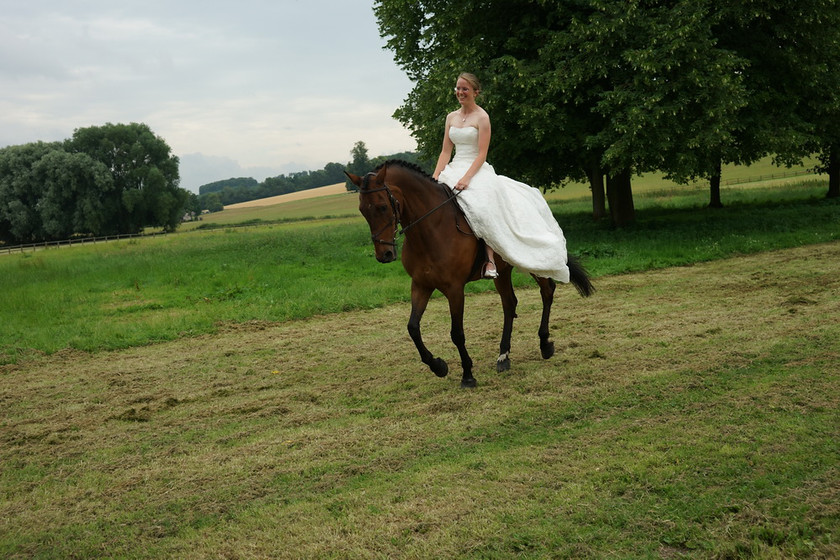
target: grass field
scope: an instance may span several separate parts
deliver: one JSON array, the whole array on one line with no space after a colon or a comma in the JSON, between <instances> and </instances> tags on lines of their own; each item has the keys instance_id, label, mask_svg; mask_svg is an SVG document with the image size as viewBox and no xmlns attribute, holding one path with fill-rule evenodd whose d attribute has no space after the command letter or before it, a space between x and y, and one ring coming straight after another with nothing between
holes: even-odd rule
<instances>
[{"instance_id":1,"label":"grass field","mask_svg":"<svg viewBox=\"0 0 840 560\"><path fill-rule=\"evenodd\" d=\"M493 293L470 296L466 330L480 388L460 391L457 374L440 381L421 365L405 332L405 305L278 323L229 324L215 334L109 352L66 351L2 367L0 438L0 557L15 558L835 558L839 556L840 498L837 443L840 439L840 280L837 275L840 241L656 271L599 278L597 296L583 301L571 289L559 290L552 329L559 355L543 362L537 348L538 294L522 289L513 345L513 370L500 376L494 369L501 314ZM433 301L424 324L428 344L451 362L458 356L450 344L444 301Z\"/></svg>"},{"instance_id":2,"label":"grass field","mask_svg":"<svg viewBox=\"0 0 840 560\"><path fill-rule=\"evenodd\" d=\"M294 320L318 314L373 308L408 300L409 280L399 265L382 266L375 261L366 223L359 215L341 218L281 221L255 227L220 229L1 256L0 269L5 288L0 291L0 362L14 362L40 352L51 353L68 347L87 351L110 350L215 332L229 322ZM638 223L634 227L616 231L607 224L592 222L586 198L551 204L567 236L569 251L582 256L592 275L599 276L682 265L779 248L830 241L840 238L840 206L824 198L825 185L805 183L798 186L732 191L728 207L718 211L703 208L704 192L666 196L657 190L638 198ZM493 289L490 282L469 284L470 293ZM532 286L530 278L516 273L516 286Z\"/></svg>"},{"instance_id":3,"label":"grass field","mask_svg":"<svg viewBox=\"0 0 840 560\"><path fill-rule=\"evenodd\" d=\"M724 210L703 209L705 190L640 189L637 225L620 231L591 221L585 197L551 200L573 252L581 255L595 278L597 295L584 301L569 287L558 289L551 327L558 355L544 362L538 351L539 296L530 279L518 274L519 317L515 323L511 372L495 373L502 310L487 281L470 285L465 328L479 388L461 391L445 301L434 298L424 320L424 340L455 372L438 380L422 365L406 332L408 281L400 266L375 263L366 226L353 205L353 216L315 219L332 201L271 210L270 224L0 256L0 381L0 558L29 558L825 558L840 558L840 276L840 205L824 198L825 184L806 182L794 186L727 189Z\"/></svg>"}]
</instances>

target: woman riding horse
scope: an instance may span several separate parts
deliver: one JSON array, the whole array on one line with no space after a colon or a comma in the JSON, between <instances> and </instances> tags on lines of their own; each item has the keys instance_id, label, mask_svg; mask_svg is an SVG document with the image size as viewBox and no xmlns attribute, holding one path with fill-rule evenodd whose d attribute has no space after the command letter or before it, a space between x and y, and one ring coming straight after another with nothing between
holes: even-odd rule
<instances>
[{"instance_id":1,"label":"woman riding horse","mask_svg":"<svg viewBox=\"0 0 840 560\"><path fill-rule=\"evenodd\" d=\"M411 278L411 311L407 329L422 359L439 378L448 375L448 364L442 359L434 356L423 343L420 327L421 320L433 291L439 290L448 299L451 321L450 337L459 351L463 371L461 385L465 387L476 387L476 381L472 373L473 363L466 349L463 322L465 284L480 278L486 258L484 243L476 237L450 189L411 164L392 159L364 177L346 174L359 189L359 208L369 225L377 260L386 263L396 260L399 253L397 243L399 235L404 237L401 259L404 267ZM502 301L504 320L497 371L501 372L510 368L510 341L517 303L511 279L512 266L505 259L497 255L496 264L498 275L494 282ZM540 287L543 309L539 331L540 347L543 358L550 358L554 352L554 345L549 338L549 316L556 284L552 279L532 274ZM589 296L594 289L585 271L573 257L567 257L567 265L570 281L583 296Z\"/></svg>"}]
</instances>

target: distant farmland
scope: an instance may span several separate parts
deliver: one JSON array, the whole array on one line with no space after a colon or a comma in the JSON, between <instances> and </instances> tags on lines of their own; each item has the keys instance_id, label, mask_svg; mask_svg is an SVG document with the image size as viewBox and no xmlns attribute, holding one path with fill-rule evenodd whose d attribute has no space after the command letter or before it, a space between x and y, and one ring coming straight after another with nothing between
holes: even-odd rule
<instances>
[{"instance_id":1,"label":"distant farmland","mask_svg":"<svg viewBox=\"0 0 840 560\"><path fill-rule=\"evenodd\" d=\"M340 194L347 192L344 181L332 185L311 189L270 197L243 202L225 206L225 210L234 209L260 207L312 198L329 195Z\"/></svg>"}]
</instances>

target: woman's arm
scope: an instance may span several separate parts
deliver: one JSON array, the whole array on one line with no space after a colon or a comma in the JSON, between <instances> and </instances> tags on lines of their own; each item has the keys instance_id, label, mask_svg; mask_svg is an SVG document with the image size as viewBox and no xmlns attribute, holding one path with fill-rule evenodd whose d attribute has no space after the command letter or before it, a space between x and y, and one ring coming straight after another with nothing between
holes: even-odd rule
<instances>
[{"instance_id":1,"label":"woman's arm","mask_svg":"<svg viewBox=\"0 0 840 560\"><path fill-rule=\"evenodd\" d=\"M437 180L441 172L450 161L454 145L449 136L449 130L452 113L450 113L445 120L444 135L442 148L433 175L433 177Z\"/></svg>"}]
</instances>

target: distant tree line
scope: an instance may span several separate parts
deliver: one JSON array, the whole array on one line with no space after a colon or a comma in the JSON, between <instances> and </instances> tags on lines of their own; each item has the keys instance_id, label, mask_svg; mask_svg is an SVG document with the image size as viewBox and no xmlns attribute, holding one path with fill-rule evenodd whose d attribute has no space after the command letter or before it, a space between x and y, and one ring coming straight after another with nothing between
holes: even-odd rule
<instances>
[{"instance_id":1,"label":"distant tree line","mask_svg":"<svg viewBox=\"0 0 840 560\"><path fill-rule=\"evenodd\" d=\"M39 142L0 148L0 243L21 243L66 239L79 234L96 236L139 232L145 227L160 227L173 231L181 221L185 209L191 201L190 193L179 187L179 161L165 141L144 124L110 124L77 129L71 138L61 142Z\"/></svg>"},{"instance_id":2,"label":"distant tree line","mask_svg":"<svg viewBox=\"0 0 840 560\"><path fill-rule=\"evenodd\" d=\"M412 163L424 168L430 173L433 171L433 164L430 160L422 158L421 155L415 152L403 152L369 158L368 151L364 142L360 141L356 143L351 151L351 161L347 164L345 168L347 172L362 176L371 171L384 162L391 159L397 159ZM348 191L356 191L358 188L343 175L342 179L345 179L345 185Z\"/></svg>"},{"instance_id":3,"label":"distant tree line","mask_svg":"<svg viewBox=\"0 0 840 560\"><path fill-rule=\"evenodd\" d=\"M835 0L759 1L727 0L560 0L551 2L520 0L419 0L407 8L405 0L376 0L373 5L381 36L415 86L394 115L412 131L421 152L429 157L439 153L443 116L456 105L451 90L460 71L478 73L485 88L478 100L494 119L490 159L499 171L541 186L571 180L588 180L592 189L594 217L608 216L619 226L632 223L635 217L631 185L632 176L658 170L679 183L702 177L710 182L710 206L720 206L721 164L749 164L771 154L778 163L793 164L815 153L829 177L828 197L840 197L840 2Z\"/></svg>"},{"instance_id":4,"label":"distant tree line","mask_svg":"<svg viewBox=\"0 0 840 560\"><path fill-rule=\"evenodd\" d=\"M344 166L337 163L328 163L324 168L316 171L304 171L267 178L261 183L252 178L233 178L203 185L199 189L199 200L202 208L212 211L219 211L225 206L242 202L276 196L342 182L344 178L343 172Z\"/></svg>"},{"instance_id":5,"label":"distant tree line","mask_svg":"<svg viewBox=\"0 0 840 560\"><path fill-rule=\"evenodd\" d=\"M364 142L358 141L351 151L351 161L345 164L337 163L327 163L324 168L313 171L304 171L267 178L261 183L252 178L232 178L211 183L199 187L198 199L201 208L213 212L222 210L224 206L254 200L296 192L346 182L348 190L356 189L352 184L346 181L345 170L358 174L364 174L386 159L397 158L419 164L417 153L405 152L370 159Z\"/></svg>"},{"instance_id":6,"label":"distant tree line","mask_svg":"<svg viewBox=\"0 0 840 560\"><path fill-rule=\"evenodd\" d=\"M254 179L249 177L247 178L231 178L226 180L222 180L207 184L199 187L199 195L222 191L228 187L236 189L245 188L252 188L258 186L258 182Z\"/></svg>"}]
</instances>

